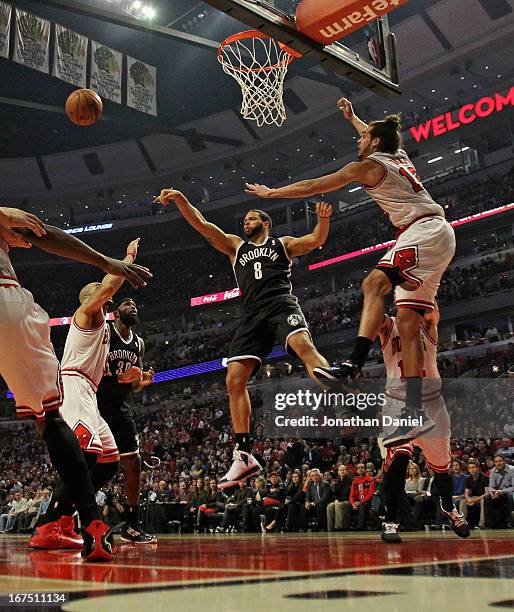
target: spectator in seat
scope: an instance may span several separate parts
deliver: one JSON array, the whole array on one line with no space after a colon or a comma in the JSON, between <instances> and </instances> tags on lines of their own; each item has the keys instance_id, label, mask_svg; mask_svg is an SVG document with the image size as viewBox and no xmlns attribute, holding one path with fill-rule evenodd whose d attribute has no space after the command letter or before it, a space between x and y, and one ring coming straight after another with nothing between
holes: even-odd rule
<instances>
[{"instance_id":1,"label":"spectator in seat","mask_svg":"<svg viewBox=\"0 0 514 612\"><path fill-rule=\"evenodd\" d=\"M113 527L122 521L122 517L124 513L124 502L122 493L119 485L114 485L112 493L107 493L105 503L102 514L107 524L111 527Z\"/></svg>"},{"instance_id":2,"label":"spectator in seat","mask_svg":"<svg viewBox=\"0 0 514 612\"><path fill-rule=\"evenodd\" d=\"M338 478L333 487L333 494L334 500L327 505L327 529L329 532L334 531L340 531L347 530L350 526L348 521L349 513L344 511L344 503L349 501L350 493L352 482L352 477L348 472L347 466L341 463L338 467Z\"/></svg>"},{"instance_id":3,"label":"spectator in seat","mask_svg":"<svg viewBox=\"0 0 514 612\"><path fill-rule=\"evenodd\" d=\"M468 459L468 469L469 475L466 480L465 487L465 494L464 500L460 502L460 511L467 520L470 529L477 527L482 528L486 525L485 514L485 499L489 494L489 480L480 470L480 466L478 461L474 459Z\"/></svg>"},{"instance_id":4,"label":"spectator in seat","mask_svg":"<svg viewBox=\"0 0 514 612\"><path fill-rule=\"evenodd\" d=\"M204 503L199 506L197 516L197 528L199 532L207 531L207 524L209 515L218 513L219 512L224 512L226 497L218 488L217 481L213 477L209 482L209 490Z\"/></svg>"},{"instance_id":5,"label":"spectator in seat","mask_svg":"<svg viewBox=\"0 0 514 612\"><path fill-rule=\"evenodd\" d=\"M375 489L375 479L371 476L367 475L365 464L357 463L357 474L352 482L349 499L349 506L344 505L347 513L350 509L357 514L357 520L356 529L364 531Z\"/></svg>"},{"instance_id":6,"label":"spectator in seat","mask_svg":"<svg viewBox=\"0 0 514 612\"><path fill-rule=\"evenodd\" d=\"M284 526L281 520L282 515L279 511L284 507L285 497L285 490L280 480L280 475L276 472L272 472L269 477L270 484L268 488L268 494L264 500L265 531L268 532L273 531L275 528Z\"/></svg>"},{"instance_id":7,"label":"spectator in seat","mask_svg":"<svg viewBox=\"0 0 514 612\"><path fill-rule=\"evenodd\" d=\"M0 532L8 532L13 531L17 526L20 513L25 512L27 503L26 499L22 496L22 492L18 490L14 494L14 498L7 514L3 514L0 518ZM5 523L4 521L4 517L6 517Z\"/></svg>"},{"instance_id":8,"label":"spectator in seat","mask_svg":"<svg viewBox=\"0 0 514 612\"><path fill-rule=\"evenodd\" d=\"M222 530L227 531L231 526L237 528L238 530L240 525L242 530L246 532L246 526L243 521L243 508L247 502L248 498L252 496L252 489L247 485L247 481L244 480L239 482L239 488L227 498L222 525Z\"/></svg>"},{"instance_id":9,"label":"spectator in seat","mask_svg":"<svg viewBox=\"0 0 514 612\"><path fill-rule=\"evenodd\" d=\"M414 508L416 496L422 491L425 483L425 479L421 475L419 467L416 463L410 462L408 467L407 474L408 474L405 485L405 492L410 502L412 507Z\"/></svg>"},{"instance_id":10,"label":"spectator in seat","mask_svg":"<svg viewBox=\"0 0 514 612\"><path fill-rule=\"evenodd\" d=\"M304 507L306 516L303 524L308 524L309 515L314 515L317 520L317 526L318 530L326 530L327 506L331 499L331 489L329 483L322 479L321 471L316 468L310 471L304 484L303 490L305 493L305 502Z\"/></svg>"},{"instance_id":11,"label":"spectator in seat","mask_svg":"<svg viewBox=\"0 0 514 612\"><path fill-rule=\"evenodd\" d=\"M486 507L490 512L491 520L493 528L504 528L508 527L512 519L513 496L514 486L514 467L507 465L504 458L501 454L496 454L494 458L495 467L491 471L489 479L489 489L490 495L486 499Z\"/></svg>"},{"instance_id":12,"label":"spectator in seat","mask_svg":"<svg viewBox=\"0 0 514 612\"><path fill-rule=\"evenodd\" d=\"M287 487L286 486L284 505L280 511L282 515L279 520L284 524L284 518L287 532L294 532L298 531L300 514L305 501L305 494L303 490L302 473L298 468L292 474L291 481Z\"/></svg>"},{"instance_id":13,"label":"spectator in seat","mask_svg":"<svg viewBox=\"0 0 514 612\"><path fill-rule=\"evenodd\" d=\"M261 531L264 520L264 500L267 495L267 482L265 478L260 476L255 479L255 488L252 492L252 496L247 499L247 503L244 507L244 522L246 523L248 531Z\"/></svg>"},{"instance_id":14,"label":"spectator in seat","mask_svg":"<svg viewBox=\"0 0 514 612\"><path fill-rule=\"evenodd\" d=\"M452 498L456 508L459 508L460 504L464 499L465 484L467 479L467 475L463 473L462 466L462 462L458 459L454 458L451 465L452 467L453 494Z\"/></svg>"},{"instance_id":15,"label":"spectator in seat","mask_svg":"<svg viewBox=\"0 0 514 612\"><path fill-rule=\"evenodd\" d=\"M49 506L51 501L51 497L49 489L44 488L42 494L42 500L38 508L36 516L31 526L36 525L39 517L45 514Z\"/></svg>"}]
</instances>

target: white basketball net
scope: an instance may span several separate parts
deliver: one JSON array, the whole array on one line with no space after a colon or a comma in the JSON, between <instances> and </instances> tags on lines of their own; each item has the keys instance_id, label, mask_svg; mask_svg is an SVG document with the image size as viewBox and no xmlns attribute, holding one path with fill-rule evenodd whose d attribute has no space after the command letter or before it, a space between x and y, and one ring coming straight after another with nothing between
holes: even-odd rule
<instances>
[{"instance_id":1,"label":"white basketball net","mask_svg":"<svg viewBox=\"0 0 514 612\"><path fill-rule=\"evenodd\" d=\"M219 55L219 60L225 72L233 77L240 85L243 96L241 111L242 116L246 119L256 121L259 127L274 124L280 127L286 118L286 112L283 100L283 87L289 64L295 58L270 37L261 38L252 36L221 45Z\"/></svg>"}]
</instances>

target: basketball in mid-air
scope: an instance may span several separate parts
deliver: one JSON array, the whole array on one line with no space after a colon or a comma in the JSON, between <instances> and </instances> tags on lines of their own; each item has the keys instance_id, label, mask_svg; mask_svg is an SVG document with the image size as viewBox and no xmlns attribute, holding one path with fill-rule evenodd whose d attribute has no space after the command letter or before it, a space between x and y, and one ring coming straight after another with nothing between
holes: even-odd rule
<instances>
[{"instance_id":1,"label":"basketball in mid-air","mask_svg":"<svg viewBox=\"0 0 514 612\"><path fill-rule=\"evenodd\" d=\"M103 110L103 104L99 95L94 91L90 89L79 89L72 92L67 99L65 107L68 118L77 125L82 126L89 126L94 124L100 117Z\"/></svg>"}]
</instances>

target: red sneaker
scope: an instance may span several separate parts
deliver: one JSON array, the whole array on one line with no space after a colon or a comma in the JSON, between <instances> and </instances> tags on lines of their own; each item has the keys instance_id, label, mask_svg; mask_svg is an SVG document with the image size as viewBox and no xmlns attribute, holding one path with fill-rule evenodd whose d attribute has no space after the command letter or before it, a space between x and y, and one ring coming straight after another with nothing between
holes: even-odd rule
<instances>
[{"instance_id":1,"label":"red sneaker","mask_svg":"<svg viewBox=\"0 0 514 612\"><path fill-rule=\"evenodd\" d=\"M59 521L54 521L41 526L40 526L35 529L35 533L29 540L29 546L33 548L48 549L62 549L69 548L69 541L62 534L60 528Z\"/></svg>"},{"instance_id":2,"label":"red sneaker","mask_svg":"<svg viewBox=\"0 0 514 612\"><path fill-rule=\"evenodd\" d=\"M76 549L82 549L84 544L82 536L76 533L74 529L75 525L74 519L73 515L69 516L62 516L58 521L61 533L61 534L70 544L65 548Z\"/></svg>"},{"instance_id":3,"label":"red sneaker","mask_svg":"<svg viewBox=\"0 0 514 612\"><path fill-rule=\"evenodd\" d=\"M110 561L113 557L113 535L111 529L104 523L100 520L94 520L83 529L84 549L83 547L82 555L86 561L94 562L99 561Z\"/></svg>"}]
</instances>

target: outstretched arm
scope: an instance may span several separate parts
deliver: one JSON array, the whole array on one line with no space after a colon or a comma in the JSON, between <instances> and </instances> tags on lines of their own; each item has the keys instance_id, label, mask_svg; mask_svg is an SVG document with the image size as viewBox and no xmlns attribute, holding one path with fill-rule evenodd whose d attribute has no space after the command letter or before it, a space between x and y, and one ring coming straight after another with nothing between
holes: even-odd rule
<instances>
[{"instance_id":1,"label":"outstretched arm","mask_svg":"<svg viewBox=\"0 0 514 612\"><path fill-rule=\"evenodd\" d=\"M291 198L310 197L335 191L352 183L357 182L366 185L376 185L381 179L384 172L383 168L377 163L370 160L365 160L361 162L351 162L337 172L317 178L300 181L287 186L271 189L264 185L256 184L246 184L245 192L250 195L262 198Z\"/></svg>"},{"instance_id":2,"label":"outstretched arm","mask_svg":"<svg viewBox=\"0 0 514 612\"><path fill-rule=\"evenodd\" d=\"M99 319L103 320L104 316L103 311L104 304L110 300L121 287L125 279L108 273L98 285L95 292L91 295L87 297L77 310L75 314L75 319L78 326L84 329L89 329L94 325L100 324ZM136 260L138 247L140 239L138 238L128 245L125 258L122 260L126 264L131 264Z\"/></svg>"},{"instance_id":3,"label":"outstretched arm","mask_svg":"<svg viewBox=\"0 0 514 612\"><path fill-rule=\"evenodd\" d=\"M160 195L155 198L154 202L158 202L164 205L174 201L178 209L187 222L199 233L206 238L209 243L215 248L231 258L235 254L238 244L242 241L240 237L232 234L227 234L216 225L207 221L198 209L192 205L184 194L177 190L171 189L163 189Z\"/></svg>"},{"instance_id":4,"label":"outstretched arm","mask_svg":"<svg viewBox=\"0 0 514 612\"><path fill-rule=\"evenodd\" d=\"M337 105L346 120L350 121L350 122L359 134L360 136L368 126L368 124L361 120L355 113L353 109L352 103L348 99L344 97L338 100Z\"/></svg>"},{"instance_id":5,"label":"outstretched arm","mask_svg":"<svg viewBox=\"0 0 514 612\"><path fill-rule=\"evenodd\" d=\"M333 211L331 205L326 203L316 203L316 213L318 218L318 222L312 233L306 235L298 238L288 237L283 237L283 243L290 257L300 256L313 250L321 246L325 243L329 233L330 225L330 218Z\"/></svg>"},{"instance_id":6,"label":"outstretched arm","mask_svg":"<svg viewBox=\"0 0 514 612\"><path fill-rule=\"evenodd\" d=\"M98 267L106 273L121 277L126 280L135 288L146 286L146 281L153 276L146 267L126 263L106 256L96 251L77 238L53 226L45 225L46 234L42 236L37 236L31 231L25 228L19 228L15 231L21 234L26 241L49 253Z\"/></svg>"}]
</instances>

